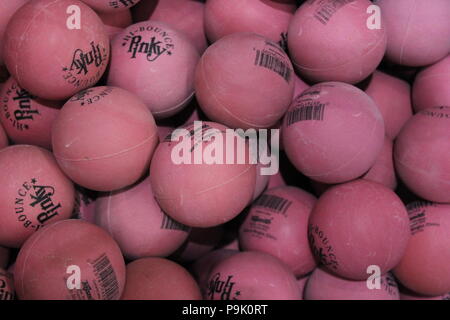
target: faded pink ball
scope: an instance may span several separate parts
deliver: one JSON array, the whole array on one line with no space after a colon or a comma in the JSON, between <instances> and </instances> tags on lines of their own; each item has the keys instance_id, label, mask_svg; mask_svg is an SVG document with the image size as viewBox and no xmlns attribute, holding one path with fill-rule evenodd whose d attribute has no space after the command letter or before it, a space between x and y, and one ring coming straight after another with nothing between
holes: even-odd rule
<instances>
[{"instance_id":1,"label":"faded pink ball","mask_svg":"<svg viewBox=\"0 0 450 320\"><path fill-rule=\"evenodd\" d=\"M94 87L81 92L73 97L64 105L53 124L52 135L52 143L55 156L62 170L75 182L83 187L98 191L107 191L116 190L132 184L144 175L149 166L153 152L158 142L157 129L153 116L142 101L135 95L125 90L114 87Z\"/></svg>"},{"instance_id":2,"label":"faded pink ball","mask_svg":"<svg viewBox=\"0 0 450 320\"><path fill-rule=\"evenodd\" d=\"M242 137L232 130L231 135L227 133L228 128L220 124L212 122L204 122L199 124L195 123L175 131L159 144L152 159L150 170L150 179L155 197L162 209L175 220L192 227L210 227L225 223L238 215L249 203L254 192L256 177L256 165L251 163L249 157L249 147ZM237 156L237 150L242 146L246 155L241 162ZM233 148L227 147L227 139L232 144ZM226 160L228 156L232 161Z\"/></svg>"},{"instance_id":3,"label":"faded pink ball","mask_svg":"<svg viewBox=\"0 0 450 320\"><path fill-rule=\"evenodd\" d=\"M430 201L450 203L450 132L449 128L450 124L450 106L443 106L426 109L419 112L408 121L400 133L395 143L394 156L395 165L398 175L410 190L419 196Z\"/></svg>"},{"instance_id":4,"label":"faded pink ball","mask_svg":"<svg viewBox=\"0 0 450 320\"><path fill-rule=\"evenodd\" d=\"M291 268L296 277L304 276L315 268L316 263L308 241L308 219L316 200L314 196L298 188L286 186L268 190L261 195L252 205L250 210L245 220L242 224L239 230L239 244L243 251L258 251L270 254L278 258Z\"/></svg>"},{"instance_id":5,"label":"faded pink ball","mask_svg":"<svg viewBox=\"0 0 450 320\"><path fill-rule=\"evenodd\" d=\"M379 28L372 29L367 27L369 16L367 9L373 4L368 0L344 1L308 1L302 4L296 12L290 24L288 32L288 46L293 63L303 77L315 82L332 81L340 81L354 84L366 78L375 70L383 58L386 48L386 30L382 22Z\"/></svg>"},{"instance_id":6,"label":"faded pink ball","mask_svg":"<svg viewBox=\"0 0 450 320\"><path fill-rule=\"evenodd\" d=\"M198 51L187 36L166 23L154 21L146 21L131 25L115 36L111 44L112 55L108 77L108 85L120 87L134 93L142 99L156 118L166 118L175 114L188 105L194 95L194 75L196 66L200 57Z\"/></svg>"},{"instance_id":7,"label":"faded pink ball","mask_svg":"<svg viewBox=\"0 0 450 320\"><path fill-rule=\"evenodd\" d=\"M388 37L386 56L395 63L408 66L425 66L436 62L448 55L450 51L450 2L447 0L429 0L425 1L417 0L378 0L374 3L381 8L382 18L387 31Z\"/></svg>"},{"instance_id":8,"label":"faded pink ball","mask_svg":"<svg viewBox=\"0 0 450 320\"><path fill-rule=\"evenodd\" d=\"M5 32L3 47L4 60L9 71L22 88L43 99L54 100L62 100L70 97L81 90L95 85L106 69L110 55L109 40L101 20L93 10L78 0L33 0L28 2L17 11L9 23ZM68 19L67 8L73 5L79 6L81 21L79 30L72 30L67 26Z\"/></svg>"},{"instance_id":9,"label":"faded pink ball","mask_svg":"<svg viewBox=\"0 0 450 320\"><path fill-rule=\"evenodd\" d=\"M450 54L447 57L432 65L424 69L418 73L414 81L412 94L414 109L417 112L424 110L431 107L440 106L450 106Z\"/></svg>"},{"instance_id":10,"label":"faded pink ball","mask_svg":"<svg viewBox=\"0 0 450 320\"><path fill-rule=\"evenodd\" d=\"M411 87L406 81L396 78L379 71L375 71L368 86L365 91L373 100L382 114L384 121L386 134L392 141L396 138L401 129L413 114L411 100Z\"/></svg>"},{"instance_id":11,"label":"faded pink ball","mask_svg":"<svg viewBox=\"0 0 450 320\"><path fill-rule=\"evenodd\" d=\"M12 141L17 144L26 144L39 146L47 149L51 149L51 130L53 121L56 119L63 102L44 100L34 96L19 86L15 80L11 77L5 84L2 90L0 90L0 120L7 134Z\"/></svg>"},{"instance_id":12,"label":"faded pink ball","mask_svg":"<svg viewBox=\"0 0 450 320\"><path fill-rule=\"evenodd\" d=\"M27 145L13 145L0 150L0 165L2 169L0 176L3 186L0 196L0 245L18 249L33 233L52 222L70 218L73 209L75 196L73 184L64 174L59 167L52 154L48 151L40 147Z\"/></svg>"},{"instance_id":13,"label":"faded pink ball","mask_svg":"<svg viewBox=\"0 0 450 320\"><path fill-rule=\"evenodd\" d=\"M384 139L384 123L381 115L376 105L370 97L358 88L348 84L337 82L328 82L315 85L306 90L294 100L284 118L282 130L283 145L290 161L300 172L314 180L325 183L340 183L358 178L373 166L382 148Z\"/></svg>"},{"instance_id":14,"label":"faded pink ball","mask_svg":"<svg viewBox=\"0 0 450 320\"><path fill-rule=\"evenodd\" d=\"M394 274L401 283L408 288L419 294L431 296L443 295L450 292L450 275L448 271L450 262L450 253L448 249L450 245L450 205L425 202L414 202L408 205L408 210L410 221L411 238L408 244L406 251L401 260L394 270Z\"/></svg>"},{"instance_id":15,"label":"faded pink ball","mask_svg":"<svg viewBox=\"0 0 450 320\"><path fill-rule=\"evenodd\" d=\"M167 216L161 209L154 198L149 178L147 177L141 182L130 187L103 195L96 200L96 211L95 218L96 224L106 230L116 241L120 247L123 254L128 258L132 260L144 257L164 257L169 255L179 248L188 237L190 229Z\"/></svg>"},{"instance_id":16,"label":"faded pink ball","mask_svg":"<svg viewBox=\"0 0 450 320\"><path fill-rule=\"evenodd\" d=\"M254 33L235 33L222 38L207 49L201 58L196 70L195 82L196 96L201 108L210 119L224 124L233 128L268 128L276 124L282 117L289 107L294 89L294 75L293 68L288 56L278 45L266 38Z\"/></svg>"},{"instance_id":17,"label":"faded pink ball","mask_svg":"<svg viewBox=\"0 0 450 320\"><path fill-rule=\"evenodd\" d=\"M90 223L80 220L67 220L54 223L42 229L29 238L19 252L14 269L14 280L19 300L116 300L120 298L125 284L125 263L119 248L112 238L104 230ZM82 285L81 289L69 289L68 283L74 284L72 276L78 272ZM72 266L76 266L80 269L68 269Z\"/></svg>"},{"instance_id":18,"label":"faded pink ball","mask_svg":"<svg viewBox=\"0 0 450 320\"><path fill-rule=\"evenodd\" d=\"M326 268L338 276L354 280L367 280L367 268L372 265L377 265L383 275L397 265L405 253L410 237L408 214L404 205L398 196L391 190L380 184L363 180L354 181L336 186L326 191L318 200L311 214L309 222L309 234L310 244L315 255Z\"/></svg>"}]
</instances>

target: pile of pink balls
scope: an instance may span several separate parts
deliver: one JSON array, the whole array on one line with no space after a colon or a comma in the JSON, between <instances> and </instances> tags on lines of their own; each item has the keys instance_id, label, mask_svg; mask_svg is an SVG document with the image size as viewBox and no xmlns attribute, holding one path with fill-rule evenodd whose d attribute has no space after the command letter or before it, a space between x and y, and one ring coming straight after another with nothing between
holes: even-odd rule
<instances>
[{"instance_id":1,"label":"pile of pink balls","mask_svg":"<svg viewBox=\"0 0 450 320\"><path fill-rule=\"evenodd\" d=\"M63 0L0 0L0 300L20 299L165 300L349 300L450 299L450 0ZM250 153L250 138L237 134L246 131L257 131L261 147L278 155L279 171L265 176L261 162L181 162L173 161L182 141L191 143L192 149L182 149L185 161L213 150L214 159L234 159L236 152ZM232 130L237 146L218 144ZM263 132L281 140L263 141Z\"/></svg>"}]
</instances>

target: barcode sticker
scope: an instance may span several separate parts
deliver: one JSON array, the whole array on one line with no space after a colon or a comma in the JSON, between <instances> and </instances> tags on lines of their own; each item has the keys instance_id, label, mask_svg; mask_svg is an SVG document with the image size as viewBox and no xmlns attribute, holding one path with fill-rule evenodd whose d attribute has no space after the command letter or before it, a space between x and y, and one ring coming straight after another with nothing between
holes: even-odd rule
<instances>
[{"instance_id":1,"label":"barcode sticker","mask_svg":"<svg viewBox=\"0 0 450 320\"><path fill-rule=\"evenodd\" d=\"M425 208L433 205L433 202L425 201L415 201L413 202L408 204L406 207L408 211L411 211Z\"/></svg>"},{"instance_id":2,"label":"barcode sticker","mask_svg":"<svg viewBox=\"0 0 450 320\"><path fill-rule=\"evenodd\" d=\"M289 126L297 122L302 121L314 120L317 121L323 121L324 119L325 104L318 102L308 102L307 104L303 103L301 107L288 112L286 116L287 126Z\"/></svg>"},{"instance_id":3,"label":"barcode sticker","mask_svg":"<svg viewBox=\"0 0 450 320\"><path fill-rule=\"evenodd\" d=\"M103 299L110 300L114 300L112 299L118 298L119 290L119 285L113 268L109 259L105 253L98 258L94 261L93 265L94 271L101 287Z\"/></svg>"},{"instance_id":4,"label":"barcode sticker","mask_svg":"<svg viewBox=\"0 0 450 320\"><path fill-rule=\"evenodd\" d=\"M164 213L163 214L163 218L161 226L161 229L176 230L184 231L185 232L189 231L189 227L182 224L177 221L174 220L170 217Z\"/></svg>"},{"instance_id":5,"label":"barcode sticker","mask_svg":"<svg viewBox=\"0 0 450 320\"><path fill-rule=\"evenodd\" d=\"M320 7L316 10L316 11L314 15L315 18L324 25L328 23L331 18L339 9L347 4L354 2L356 0L326 0L319 4Z\"/></svg>"},{"instance_id":6,"label":"barcode sticker","mask_svg":"<svg viewBox=\"0 0 450 320\"><path fill-rule=\"evenodd\" d=\"M292 71L290 67L283 61L279 58L267 51L256 50L256 55L254 65L257 66L263 67L272 71L278 74L282 77L288 82L290 81L292 75Z\"/></svg>"},{"instance_id":7,"label":"barcode sticker","mask_svg":"<svg viewBox=\"0 0 450 320\"><path fill-rule=\"evenodd\" d=\"M279 212L285 213L287 209L288 209L292 202L286 199L274 195L270 195L264 194L255 201L253 205L262 207L270 209L274 211Z\"/></svg>"}]
</instances>

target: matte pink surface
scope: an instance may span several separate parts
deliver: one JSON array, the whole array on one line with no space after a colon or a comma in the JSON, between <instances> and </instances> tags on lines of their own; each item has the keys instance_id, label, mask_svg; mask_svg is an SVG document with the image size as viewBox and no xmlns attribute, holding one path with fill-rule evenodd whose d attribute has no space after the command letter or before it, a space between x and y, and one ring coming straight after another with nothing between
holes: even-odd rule
<instances>
[{"instance_id":1,"label":"matte pink surface","mask_svg":"<svg viewBox=\"0 0 450 320\"><path fill-rule=\"evenodd\" d=\"M442 106L450 106L450 54L448 56L436 63L422 70L416 77L414 82L412 94L414 109L417 112L431 107Z\"/></svg>"},{"instance_id":2,"label":"matte pink surface","mask_svg":"<svg viewBox=\"0 0 450 320\"><path fill-rule=\"evenodd\" d=\"M286 186L268 190L257 200L253 204L245 220L241 226L239 232L239 243L243 251L258 251L270 254L278 258L291 268L292 272L298 277L305 275L314 269L316 265L313 254L310 248L308 240L308 219L312 209L316 201L315 197L299 188Z\"/></svg>"},{"instance_id":3,"label":"matte pink surface","mask_svg":"<svg viewBox=\"0 0 450 320\"><path fill-rule=\"evenodd\" d=\"M1 1L0 4L0 43L3 44L4 40L4 35L6 27L8 23L13 15L21 6L25 4L28 0L9 0L7 1ZM1 67L4 63L3 58L3 45L0 45L0 65Z\"/></svg>"},{"instance_id":4,"label":"matte pink surface","mask_svg":"<svg viewBox=\"0 0 450 320\"><path fill-rule=\"evenodd\" d=\"M102 229L90 223L79 220L66 220L51 224L30 237L21 249L17 258L14 270L14 281L19 299L26 300L85 300L89 299L100 300L119 299L125 284L125 264L119 248L112 238ZM71 274L67 272L68 267L74 265L79 266L82 285L82 289L68 289L67 283Z\"/></svg>"},{"instance_id":5,"label":"matte pink surface","mask_svg":"<svg viewBox=\"0 0 450 320\"><path fill-rule=\"evenodd\" d=\"M134 261L127 265L127 281L124 292L121 299L124 300L201 300L201 295L200 290L197 283L187 270L174 262L161 258L145 258Z\"/></svg>"},{"instance_id":6,"label":"matte pink surface","mask_svg":"<svg viewBox=\"0 0 450 320\"><path fill-rule=\"evenodd\" d=\"M448 249L450 245L450 204L440 204L415 202L409 205L408 209L411 225L410 223L412 237L408 244L406 252L399 263L394 270L395 275L401 283L418 294L433 296L443 295L450 292L450 276L448 271L448 267L450 263L450 253Z\"/></svg>"},{"instance_id":7,"label":"matte pink surface","mask_svg":"<svg viewBox=\"0 0 450 320\"><path fill-rule=\"evenodd\" d=\"M450 203L450 132L449 128L450 124L450 106L431 108L421 111L409 120L400 133L396 141L394 153L394 160L397 173L409 189L422 198L432 201Z\"/></svg>"},{"instance_id":8,"label":"matte pink surface","mask_svg":"<svg viewBox=\"0 0 450 320\"><path fill-rule=\"evenodd\" d=\"M135 95L125 90L114 87L95 87L82 92L71 98L63 107L53 124L52 143L55 156L63 171L75 182L83 187L98 191L110 191L119 189L132 184L145 174L154 150L158 142L157 129L153 117L142 101Z\"/></svg>"},{"instance_id":9,"label":"matte pink surface","mask_svg":"<svg viewBox=\"0 0 450 320\"><path fill-rule=\"evenodd\" d=\"M389 138L385 137L383 147L375 163L366 174L361 177L362 179L380 183L389 188L395 190L397 186L397 181L394 167L393 152L393 142Z\"/></svg>"},{"instance_id":10,"label":"matte pink surface","mask_svg":"<svg viewBox=\"0 0 450 320\"><path fill-rule=\"evenodd\" d=\"M393 276L389 273L381 276L380 283L380 288L370 289L368 288L366 280L358 281L344 279L336 276L321 268L317 268L308 279L305 290L305 300L400 300L400 296L398 287Z\"/></svg>"},{"instance_id":11,"label":"matte pink surface","mask_svg":"<svg viewBox=\"0 0 450 320\"><path fill-rule=\"evenodd\" d=\"M374 100L384 119L386 135L392 140L396 138L401 129L412 115L411 92L410 85L405 81L391 76L385 73L379 71L375 71L365 92Z\"/></svg>"},{"instance_id":12,"label":"matte pink surface","mask_svg":"<svg viewBox=\"0 0 450 320\"><path fill-rule=\"evenodd\" d=\"M309 239L315 255L328 270L341 277L356 280L366 280L368 276L366 270L371 265L377 265L383 274L395 267L405 253L410 238L408 214L404 205L394 192L380 184L363 180L358 180L336 186L323 193L317 202L311 214L309 222Z\"/></svg>"},{"instance_id":13,"label":"matte pink surface","mask_svg":"<svg viewBox=\"0 0 450 320\"><path fill-rule=\"evenodd\" d=\"M0 150L0 159L2 190L0 197L0 245L15 248L19 247L37 230L51 222L70 218L72 211L75 197L73 184L59 168L52 154L48 151L39 147L26 145L15 145Z\"/></svg>"},{"instance_id":14,"label":"matte pink surface","mask_svg":"<svg viewBox=\"0 0 450 320\"><path fill-rule=\"evenodd\" d=\"M252 32L262 35L275 42L285 45L289 23L296 9L296 0L275 1L271 0L207 0L205 8L205 13L204 17L205 23L205 31L210 42L212 43L229 34L241 32Z\"/></svg>"},{"instance_id":15,"label":"matte pink surface","mask_svg":"<svg viewBox=\"0 0 450 320\"><path fill-rule=\"evenodd\" d=\"M434 63L448 55L450 51L450 2L447 0L429 0L425 1L417 0L378 0L374 2L381 8L382 15L388 34L388 38L386 56L391 60L396 63L408 66L424 66Z\"/></svg>"},{"instance_id":16,"label":"matte pink surface","mask_svg":"<svg viewBox=\"0 0 450 320\"><path fill-rule=\"evenodd\" d=\"M19 9L9 23L6 31L3 45L5 62L9 71L22 88L43 99L56 100L62 100L68 98L77 92L93 85L100 79L106 68L109 58L109 40L101 20L93 10L78 0L32 0ZM80 8L81 22L79 30L72 30L67 27L68 14L66 12L70 5L76 5Z\"/></svg>"},{"instance_id":17,"label":"matte pink surface","mask_svg":"<svg viewBox=\"0 0 450 320\"><path fill-rule=\"evenodd\" d=\"M196 71L195 82L196 96L201 108L210 119L234 128L267 128L273 126L284 115L291 101L294 88L294 76L292 64L284 51L273 42L268 39L254 33L236 33L222 38L207 49L200 60Z\"/></svg>"},{"instance_id":18,"label":"matte pink surface","mask_svg":"<svg viewBox=\"0 0 450 320\"><path fill-rule=\"evenodd\" d=\"M227 152L237 154L237 143L233 150L228 151L226 145L225 126L212 122L202 122L203 126L207 126L193 136L187 131L175 137L173 142L170 138L164 141L158 146L152 159L150 170L150 179L155 197L162 209L174 219L191 227L210 227L225 223L238 215L249 202L254 193L256 174L256 165L250 163L248 157L241 165L234 156L233 164L226 164ZM174 153L178 154L182 151L177 151L181 145L187 145L193 147L187 154L187 160L191 163L175 163L172 156L172 150L177 147ZM217 163L208 164L209 152L212 148L223 154L216 158L224 164ZM214 128L218 136L222 137L223 144L208 140L207 136ZM236 133L234 141L244 141ZM200 160L201 164L194 164L195 157ZM185 128L189 130L194 130L192 125ZM246 151L248 155L248 146L245 146Z\"/></svg>"},{"instance_id":19,"label":"matte pink surface","mask_svg":"<svg viewBox=\"0 0 450 320\"><path fill-rule=\"evenodd\" d=\"M194 74L197 63L200 57L198 51L187 36L166 23L153 21L145 21L130 26L115 36L111 44L112 50L112 55L108 78L108 85L116 86L126 89L140 97L156 118L165 118L175 114L185 107L190 101L194 93Z\"/></svg>"},{"instance_id":20,"label":"matte pink surface","mask_svg":"<svg viewBox=\"0 0 450 320\"><path fill-rule=\"evenodd\" d=\"M189 233L189 228L175 221L167 216L161 209L154 198L149 177L141 182L130 187L103 195L96 200L96 212L95 216L96 224L103 228L116 240L125 256L132 260L144 257L164 257L169 255L179 248L187 238Z\"/></svg>"},{"instance_id":21,"label":"matte pink surface","mask_svg":"<svg viewBox=\"0 0 450 320\"><path fill-rule=\"evenodd\" d=\"M377 67L385 53L387 37L383 21L379 29L368 29L367 24L369 17L367 10L372 3L368 0L344 1L335 2L331 0L323 1L309 1L302 4L291 21L288 32L288 41L289 51L294 64L302 76L316 82L331 81L339 81L351 83L357 83L371 74Z\"/></svg>"},{"instance_id":22,"label":"matte pink surface","mask_svg":"<svg viewBox=\"0 0 450 320\"><path fill-rule=\"evenodd\" d=\"M16 144L25 144L36 145L47 149L51 149L51 132L52 124L64 102L44 100L31 95L25 90L20 87L15 80L11 77L5 84L2 90L0 90L0 103L1 107L0 116L0 121L10 139Z\"/></svg>"},{"instance_id":23,"label":"matte pink surface","mask_svg":"<svg viewBox=\"0 0 450 320\"><path fill-rule=\"evenodd\" d=\"M282 130L283 145L287 155L294 166L305 175L317 181L325 183L340 183L354 179L362 175L373 166L382 148L384 139L384 123L381 115L376 105L370 97L358 88L348 84L337 82L328 82L312 86L294 100L284 118Z\"/></svg>"},{"instance_id":24,"label":"matte pink surface","mask_svg":"<svg viewBox=\"0 0 450 320\"><path fill-rule=\"evenodd\" d=\"M289 268L276 258L266 253L254 252L242 252L233 255L219 262L210 272L208 283L208 289L205 299L214 300L299 300L302 296L298 287L297 280Z\"/></svg>"}]
</instances>

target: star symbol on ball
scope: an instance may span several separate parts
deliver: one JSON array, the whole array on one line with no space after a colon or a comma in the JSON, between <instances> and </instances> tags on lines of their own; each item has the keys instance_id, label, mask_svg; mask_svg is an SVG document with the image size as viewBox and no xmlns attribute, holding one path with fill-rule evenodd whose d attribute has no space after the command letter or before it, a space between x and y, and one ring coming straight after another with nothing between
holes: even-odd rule
<instances>
[{"instance_id":1,"label":"star symbol on ball","mask_svg":"<svg viewBox=\"0 0 450 320\"><path fill-rule=\"evenodd\" d=\"M31 179L32 184L36 184L37 180L34 178Z\"/></svg>"}]
</instances>

